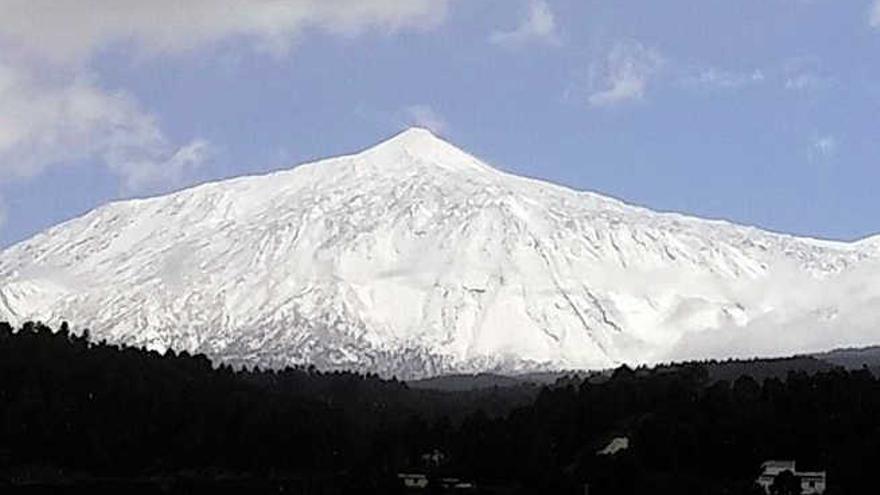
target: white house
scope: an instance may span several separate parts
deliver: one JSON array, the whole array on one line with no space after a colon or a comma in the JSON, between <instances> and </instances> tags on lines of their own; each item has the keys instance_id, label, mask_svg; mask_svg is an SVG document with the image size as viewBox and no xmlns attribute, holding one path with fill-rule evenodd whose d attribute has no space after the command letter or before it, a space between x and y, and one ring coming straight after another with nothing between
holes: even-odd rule
<instances>
[{"instance_id":1,"label":"white house","mask_svg":"<svg viewBox=\"0 0 880 495\"><path fill-rule=\"evenodd\" d=\"M766 493L770 494L770 488L778 475L785 471L789 471L800 480L803 495L820 495L824 493L826 489L826 471L806 472L797 471L795 461L784 461L772 460L762 463L762 472L757 481Z\"/></svg>"},{"instance_id":2,"label":"white house","mask_svg":"<svg viewBox=\"0 0 880 495\"><path fill-rule=\"evenodd\" d=\"M598 455L613 455L619 452L627 450L629 448L630 444L628 437L614 437L607 446L597 452Z\"/></svg>"},{"instance_id":3,"label":"white house","mask_svg":"<svg viewBox=\"0 0 880 495\"><path fill-rule=\"evenodd\" d=\"M420 490L428 488L429 481L427 476L423 474L415 474L401 473L397 476L403 483L404 487L408 489L418 489Z\"/></svg>"}]
</instances>

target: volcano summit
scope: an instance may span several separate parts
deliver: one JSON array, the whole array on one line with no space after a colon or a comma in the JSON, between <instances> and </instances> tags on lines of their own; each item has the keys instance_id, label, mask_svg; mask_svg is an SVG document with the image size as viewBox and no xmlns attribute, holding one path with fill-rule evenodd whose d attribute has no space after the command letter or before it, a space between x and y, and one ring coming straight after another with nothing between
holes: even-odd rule
<instances>
[{"instance_id":1,"label":"volcano summit","mask_svg":"<svg viewBox=\"0 0 880 495\"><path fill-rule=\"evenodd\" d=\"M412 378L451 372L498 372L607 367L622 363L651 363L670 359L795 353L880 342L880 251L877 239L848 243L800 238L727 223L652 211L603 196L504 173L422 129L411 129L361 153L305 164L286 171L205 184L164 196L111 203L0 252L0 320L68 321L91 330L93 338L152 348L203 352L216 360L239 365L279 366L308 363L326 369L354 369Z\"/></svg>"}]
</instances>

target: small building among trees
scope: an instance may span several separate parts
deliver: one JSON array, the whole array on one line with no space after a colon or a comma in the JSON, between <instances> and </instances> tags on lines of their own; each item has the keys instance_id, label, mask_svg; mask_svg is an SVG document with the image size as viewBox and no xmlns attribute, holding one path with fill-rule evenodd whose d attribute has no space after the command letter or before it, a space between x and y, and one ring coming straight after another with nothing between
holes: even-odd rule
<instances>
[{"instance_id":1,"label":"small building among trees","mask_svg":"<svg viewBox=\"0 0 880 495\"><path fill-rule=\"evenodd\" d=\"M785 461L771 460L762 463L762 471L757 481L767 494L772 495L820 495L825 493L826 487L826 471L807 471L801 472L797 470L795 461Z\"/></svg>"}]
</instances>

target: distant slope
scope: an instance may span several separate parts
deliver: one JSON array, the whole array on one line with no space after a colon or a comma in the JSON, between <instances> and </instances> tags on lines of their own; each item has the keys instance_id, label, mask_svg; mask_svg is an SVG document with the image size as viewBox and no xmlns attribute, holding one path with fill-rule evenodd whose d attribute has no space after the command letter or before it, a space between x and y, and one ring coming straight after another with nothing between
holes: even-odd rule
<instances>
[{"instance_id":1,"label":"distant slope","mask_svg":"<svg viewBox=\"0 0 880 495\"><path fill-rule=\"evenodd\" d=\"M363 152L300 166L272 174L206 184L162 197L111 203L0 252L0 319L66 321L91 329L95 338L153 348L203 352L217 360L237 365L281 366L307 362L324 369L356 369L411 379L451 373L522 373L568 369L602 369L614 366L696 358L804 353L880 343L880 251L872 240L851 244L793 237L727 223L651 211L608 198L502 172L424 130L412 129Z\"/></svg>"},{"instance_id":2,"label":"distant slope","mask_svg":"<svg viewBox=\"0 0 880 495\"><path fill-rule=\"evenodd\" d=\"M880 369L880 346L871 346L873 347L859 348L837 349L827 352L813 355L815 358L830 363L850 369L861 368L863 365L873 369Z\"/></svg>"},{"instance_id":3,"label":"distant slope","mask_svg":"<svg viewBox=\"0 0 880 495\"><path fill-rule=\"evenodd\" d=\"M851 369L861 368L864 361L872 368L880 367L880 352L876 349L870 352L872 360L855 358L845 363L841 358L824 359L823 356L834 355L839 351L813 356L794 356L790 357L740 360L735 359L720 361L702 361L665 364L649 368L640 368L635 371L636 375L644 375L659 372L670 372L696 365L703 367L707 373L708 383L714 383L722 380L732 382L743 376L749 376L759 381L771 378L784 379L791 373L806 373L810 375L840 367ZM520 388L525 390L532 389L537 390L545 386L576 384L585 379L593 383L601 383L607 381L615 370L609 369L600 371L584 372L561 371L515 375L476 374L472 375L444 375L424 379L408 381L408 386L413 389L452 392L475 391L490 389ZM867 356L859 350L845 352Z\"/></svg>"},{"instance_id":4,"label":"distant slope","mask_svg":"<svg viewBox=\"0 0 880 495\"><path fill-rule=\"evenodd\" d=\"M413 380L406 383L413 389L436 390L440 390L453 392L494 388L503 388L532 385L537 386L535 382L522 379L518 377L493 374L480 373L473 375L444 375L418 380Z\"/></svg>"}]
</instances>

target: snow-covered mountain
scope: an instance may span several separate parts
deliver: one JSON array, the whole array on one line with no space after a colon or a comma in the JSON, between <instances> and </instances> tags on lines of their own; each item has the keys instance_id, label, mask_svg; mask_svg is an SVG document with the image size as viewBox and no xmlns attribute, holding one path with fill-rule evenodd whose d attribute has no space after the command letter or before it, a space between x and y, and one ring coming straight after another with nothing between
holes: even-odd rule
<instances>
[{"instance_id":1,"label":"snow-covered mountain","mask_svg":"<svg viewBox=\"0 0 880 495\"><path fill-rule=\"evenodd\" d=\"M111 203L0 252L0 319L59 321L90 328L95 339L204 353L232 364L271 366L311 362L322 368L352 368L406 377L484 370L507 372L559 368L590 368L692 357L789 353L880 342L880 240L845 243L799 238L726 223L650 211L603 196L503 173L424 130L413 128L361 153L302 165L285 171L206 184L160 197Z\"/></svg>"}]
</instances>

